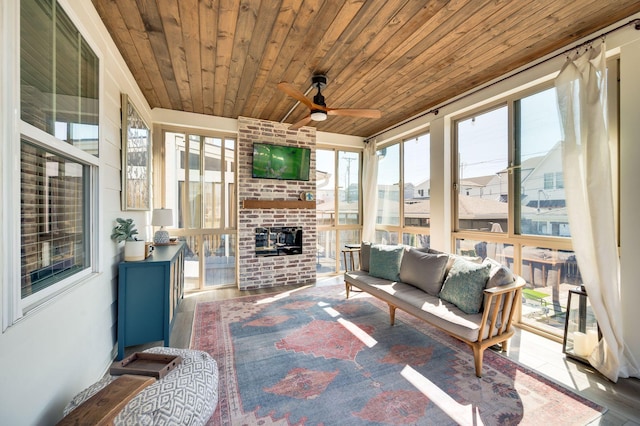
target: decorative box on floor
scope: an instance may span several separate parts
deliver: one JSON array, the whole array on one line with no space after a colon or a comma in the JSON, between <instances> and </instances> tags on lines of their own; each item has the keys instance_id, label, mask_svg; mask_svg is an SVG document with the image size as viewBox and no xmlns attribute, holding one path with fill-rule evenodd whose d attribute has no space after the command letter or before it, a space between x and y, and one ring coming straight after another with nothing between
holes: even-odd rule
<instances>
[{"instance_id":1,"label":"decorative box on floor","mask_svg":"<svg viewBox=\"0 0 640 426\"><path fill-rule=\"evenodd\" d=\"M596 347L601 337L598 325L592 310L588 302L588 297L583 285L569 290L567 306L563 344L563 352L569 357L584 362L588 362L587 359Z\"/></svg>"},{"instance_id":2,"label":"decorative box on floor","mask_svg":"<svg viewBox=\"0 0 640 426\"><path fill-rule=\"evenodd\" d=\"M165 375L144 388L126 403L113 420L113 425L205 425L215 411L218 400L218 368L215 360L207 353L202 351L161 347L155 347L142 352L144 353L161 354L181 357L181 362ZM99 381L74 397L64 410L65 417L120 376L107 375Z\"/></svg>"}]
</instances>

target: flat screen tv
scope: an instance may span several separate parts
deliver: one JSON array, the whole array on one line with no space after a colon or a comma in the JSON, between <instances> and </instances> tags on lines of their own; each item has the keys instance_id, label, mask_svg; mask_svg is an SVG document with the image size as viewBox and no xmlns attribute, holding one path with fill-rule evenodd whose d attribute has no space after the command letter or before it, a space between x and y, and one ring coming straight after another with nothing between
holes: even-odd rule
<instances>
[{"instance_id":1,"label":"flat screen tv","mask_svg":"<svg viewBox=\"0 0 640 426\"><path fill-rule=\"evenodd\" d=\"M253 178L279 179L282 180L297 180L308 181L310 172L310 149L301 147L277 145L262 143L253 143L253 157L252 174Z\"/></svg>"}]
</instances>

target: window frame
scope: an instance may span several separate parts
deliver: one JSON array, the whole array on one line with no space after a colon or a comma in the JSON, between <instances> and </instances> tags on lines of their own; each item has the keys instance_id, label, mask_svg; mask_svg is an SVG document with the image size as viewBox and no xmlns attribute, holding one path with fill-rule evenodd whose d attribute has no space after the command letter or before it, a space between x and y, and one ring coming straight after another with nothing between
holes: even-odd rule
<instances>
[{"instance_id":1,"label":"window frame","mask_svg":"<svg viewBox=\"0 0 640 426\"><path fill-rule=\"evenodd\" d=\"M553 79L534 84L522 90L510 92L478 107L467 110L460 114L451 114L451 167L450 172L452 181L451 190L451 221L450 244L455 253L458 240L473 240L513 245L513 269L516 274L522 275L522 247L541 247L561 251L574 251L572 237L524 234L520 233L520 217L519 204L515 202L516 185L520 185L520 168L516 162L520 147L516 145L516 128L517 100L554 88ZM502 233L472 230L460 230L458 223L458 194L461 189L458 165L458 147L457 122L486 112L507 105L508 129L508 228ZM608 104L609 124L616 124L608 128L613 147L612 156L613 176L618 176L613 182L615 198L614 202L616 234L618 247L620 247L619 219L620 211L619 182L619 132L617 121L619 105L618 83L619 61L617 55L607 58L607 67L613 74L607 79L608 89ZM556 341L561 341L561 336L522 321L522 310L520 309L515 319L518 326ZM553 188L557 186L557 175L553 174ZM564 178L562 182L564 189Z\"/></svg>"},{"instance_id":2,"label":"window frame","mask_svg":"<svg viewBox=\"0 0 640 426\"><path fill-rule=\"evenodd\" d=\"M334 219L332 224L325 224L316 222L317 232L318 236L323 233L334 233L335 248L335 265L333 271L324 272L317 272L318 276L333 275L340 272L343 259L341 255L343 245L341 242L341 232L358 231L362 240L363 205L362 182L364 151L361 149L343 146L338 146L318 144L315 147L317 160L317 151L320 150L333 153L333 174L336 178L334 179L333 186ZM340 223L339 217L340 213L339 187L340 157L341 152L355 153L358 157L358 175L359 183L358 206L358 219L357 223ZM316 172L318 168L318 164L316 159Z\"/></svg>"},{"instance_id":3,"label":"window frame","mask_svg":"<svg viewBox=\"0 0 640 426\"><path fill-rule=\"evenodd\" d=\"M428 161L431 162L431 152L433 145L431 142L431 135L430 128L427 127L395 139L376 147L376 152L395 145L399 147L398 163L399 171L399 188L403 188L399 192L398 208L399 220L399 225L387 224L377 224L377 217L378 213L376 211L376 222L375 229L376 233L380 231L396 234L398 245L404 241L404 234L416 234L430 236L431 232L431 226L407 226L405 223L405 198L404 194L405 176L405 142L422 137L429 134L429 156ZM432 181L431 171L430 169L429 181ZM428 194L431 198L431 185Z\"/></svg>"},{"instance_id":4,"label":"window frame","mask_svg":"<svg viewBox=\"0 0 640 426\"><path fill-rule=\"evenodd\" d=\"M31 312L52 301L100 271L101 267L99 242L101 234L99 224L101 219L99 186L100 160L98 156L84 151L22 120L21 115L21 91L19 83L21 72L20 2L2 2L0 9L0 18L5 16L13 19L4 19L0 29L2 41L2 64L0 68L0 100L2 107L0 118L0 134L10 143L2 144L0 160L3 167L2 175L3 187L1 217L5 251L0 262L2 268L2 331L22 320ZM85 250L88 265L75 273L31 295L21 298L21 227L14 225L21 223L21 139L28 140L30 144L53 154L58 154L87 168L84 208L87 212L86 224L87 242ZM97 58L98 88L98 146L102 138L103 90L104 63L103 55L76 16L68 11L65 2L56 1L56 5L62 8Z\"/></svg>"},{"instance_id":5,"label":"window frame","mask_svg":"<svg viewBox=\"0 0 640 426\"><path fill-rule=\"evenodd\" d=\"M154 205L174 209L174 220L176 227L171 229L171 234L190 243L188 239L194 239L194 245L199 253L205 253L204 246L206 238L214 236L222 238L228 236L232 238L233 252L236 253L234 281L221 284L208 285L206 281L206 256L202 256L198 263L198 283L186 278L185 292L193 292L237 285L238 248L239 240L237 217L238 194L237 190L238 168L238 135L230 132L210 130L186 126L156 125L153 130L152 145L152 170L163 170L165 173L153 173L153 195ZM176 185L170 190L166 171L169 161L166 146L167 134L178 134L184 136L186 169L183 182L186 188L192 182L189 178L190 164L189 155L192 135L198 138L198 166L200 190L204 195L206 166L206 138L220 139L225 147L228 140L233 140L233 157L230 162L226 155L226 150L223 150L221 165L221 199L223 206L228 200L229 210L221 209L220 221L223 226L215 227L206 226L203 210L201 210L198 218L200 227L193 227L183 221L180 228L180 205L183 206L182 214L185 218L189 217L191 210L187 191L179 192L179 177L170 185ZM177 171L181 170L179 157L175 165ZM226 178L229 174L233 174L233 182L229 182ZM173 194L176 200L169 200L168 194ZM203 195L200 207L204 206L205 199ZM231 165L234 170L227 170ZM176 205L170 204L175 201Z\"/></svg>"}]
</instances>

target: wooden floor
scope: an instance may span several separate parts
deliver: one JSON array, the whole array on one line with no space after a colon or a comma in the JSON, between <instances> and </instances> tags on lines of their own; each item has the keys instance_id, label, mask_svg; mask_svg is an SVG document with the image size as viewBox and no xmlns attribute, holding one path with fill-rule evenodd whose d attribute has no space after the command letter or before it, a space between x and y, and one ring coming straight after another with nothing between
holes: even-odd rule
<instances>
[{"instance_id":1,"label":"wooden floor","mask_svg":"<svg viewBox=\"0 0 640 426\"><path fill-rule=\"evenodd\" d=\"M640 379L621 379L615 384L606 379L590 367L574 360L566 359L562 352L561 344L523 330L518 329L509 346L509 358L536 371L593 401L609 408L604 416L593 424L608 425L640 425ZM171 346L181 348L189 348L195 306L198 302L223 300L248 295L283 291L283 288L257 290L253 291L240 291L234 288L222 288L205 292L187 294L179 306L171 336ZM319 280L316 285L330 285L342 283L341 276ZM127 348L127 353L142 349L142 347ZM162 344L158 342L144 347Z\"/></svg>"}]
</instances>

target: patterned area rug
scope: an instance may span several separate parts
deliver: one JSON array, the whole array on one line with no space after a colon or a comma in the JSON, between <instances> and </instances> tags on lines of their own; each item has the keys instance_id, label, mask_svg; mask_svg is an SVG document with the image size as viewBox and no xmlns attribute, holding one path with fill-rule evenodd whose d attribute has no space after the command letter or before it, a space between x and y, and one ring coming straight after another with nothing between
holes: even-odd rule
<instances>
[{"instance_id":1,"label":"patterned area rug","mask_svg":"<svg viewBox=\"0 0 640 426\"><path fill-rule=\"evenodd\" d=\"M490 350L485 351L483 378L476 378L470 347L397 310L396 326L390 326L387 305L363 293L357 294L345 301L344 286L327 286L294 290L275 296L250 296L218 302L199 303L196 307L191 347L209 352L219 364L219 404L209 424L216 425L426 425L471 424L475 425L556 424L585 424L598 418L605 409Z\"/></svg>"}]
</instances>

